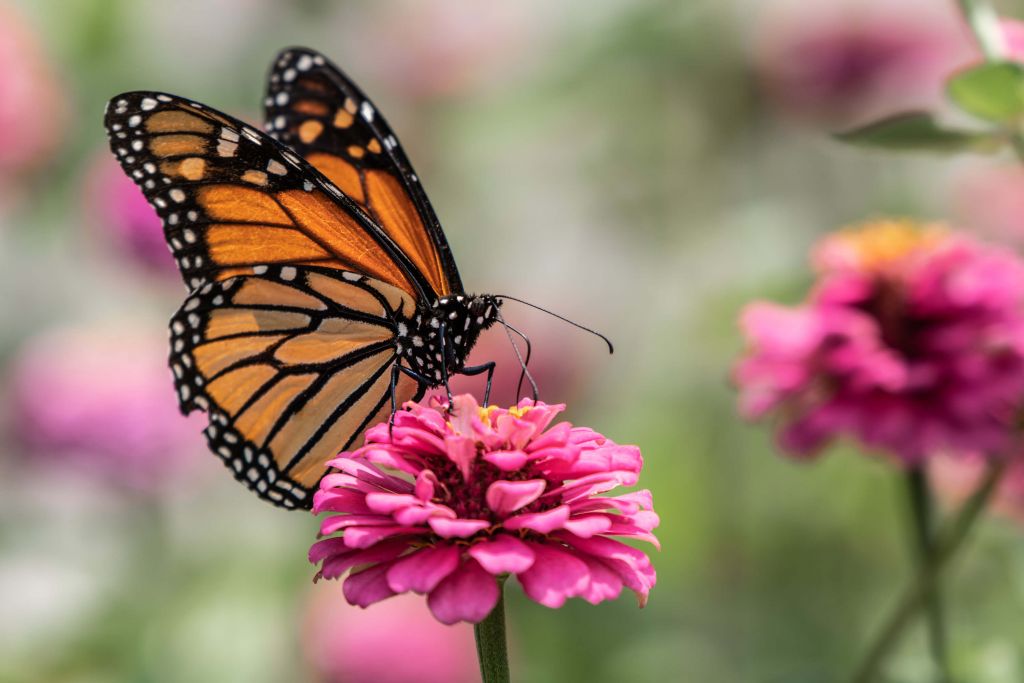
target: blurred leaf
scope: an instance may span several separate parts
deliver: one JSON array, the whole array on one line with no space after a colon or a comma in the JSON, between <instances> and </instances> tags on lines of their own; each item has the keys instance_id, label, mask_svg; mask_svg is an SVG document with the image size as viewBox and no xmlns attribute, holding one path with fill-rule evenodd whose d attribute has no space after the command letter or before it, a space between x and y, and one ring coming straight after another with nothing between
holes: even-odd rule
<instances>
[{"instance_id":1,"label":"blurred leaf","mask_svg":"<svg viewBox=\"0 0 1024 683\"><path fill-rule=\"evenodd\" d=\"M839 140L856 145L897 150L928 151L950 153L969 151L988 153L998 150L1006 141L992 133L942 128L929 113L905 113L893 116L835 136Z\"/></svg>"},{"instance_id":2,"label":"blurred leaf","mask_svg":"<svg viewBox=\"0 0 1024 683\"><path fill-rule=\"evenodd\" d=\"M986 64L960 72L948 81L947 86L950 97L965 111L981 118L997 122L1008 122L1018 118L1024 113L1024 66L1015 63L1003 62Z\"/></svg>"}]
</instances>

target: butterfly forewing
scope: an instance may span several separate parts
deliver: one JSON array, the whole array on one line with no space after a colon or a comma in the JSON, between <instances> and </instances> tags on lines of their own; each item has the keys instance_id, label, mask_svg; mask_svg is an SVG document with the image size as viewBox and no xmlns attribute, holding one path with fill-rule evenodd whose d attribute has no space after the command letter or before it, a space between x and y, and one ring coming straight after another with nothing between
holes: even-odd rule
<instances>
[{"instance_id":1,"label":"butterfly forewing","mask_svg":"<svg viewBox=\"0 0 1024 683\"><path fill-rule=\"evenodd\" d=\"M254 266L270 264L317 265L363 273L412 293L421 292L410 261L355 203L301 158L265 134L210 108L163 93L139 92L120 95L109 103L105 121L112 150L125 171L140 187L163 220L166 238L190 290L210 281L252 272Z\"/></svg>"},{"instance_id":2,"label":"butterfly forewing","mask_svg":"<svg viewBox=\"0 0 1024 683\"><path fill-rule=\"evenodd\" d=\"M208 443L240 480L264 498L284 507L309 507L312 491L326 471L326 462L339 451L359 444L366 428L387 418L390 411L392 371L394 360L394 320L410 315L415 304L406 293L382 282L354 273L314 267L260 266L254 275L234 276L204 285L190 295L171 322L171 364L183 413L198 409L209 412ZM398 402L420 397L423 388L404 375L398 375L395 396Z\"/></svg>"},{"instance_id":3,"label":"butterfly forewing","mask_svg":"<svg viewBox=\"0 0 1024 683\"><path fill-rule=\"evenodd\" d=\"M303 156L371 216L412 261L436 296L462 292L462 286L449 247L431 206L395 135L372 102L336 67L321 54L305 48L293 48L281 52L271 70L265 103L268 132Z\"/></svg>"}]
</instances>

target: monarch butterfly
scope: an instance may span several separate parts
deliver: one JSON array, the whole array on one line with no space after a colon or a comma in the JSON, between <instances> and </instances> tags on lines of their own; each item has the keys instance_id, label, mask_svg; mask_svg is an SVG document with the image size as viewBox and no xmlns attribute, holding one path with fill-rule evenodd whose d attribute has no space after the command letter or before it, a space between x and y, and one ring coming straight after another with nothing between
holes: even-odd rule
<instances>
[{"instance_id":1,"label":"monarch butterfly","mask_svg":"<svg viewBox=\"0 0 1024 683\"><path fill-rule=\"evenodd\" d=\"M166 239L190 293L171 321L171 364L181 412L207 411L206 441L238 479L264 499L285 508L307 508L331 457L357 443L367 428L387 418L399 403L420 399L427 389L446 384L449 374L487 374L488 391L495 363L466 367L466 359L480 333L500 320L499 308L505 296L466 294L440 224L392 130L367 96L322 55L305 47L282 50L271 67L265 105L267 134L197 102L158 92L130 92L115 97L106 105L105 124L112 152L162 218Z\"/></svg>"}]
</instances>

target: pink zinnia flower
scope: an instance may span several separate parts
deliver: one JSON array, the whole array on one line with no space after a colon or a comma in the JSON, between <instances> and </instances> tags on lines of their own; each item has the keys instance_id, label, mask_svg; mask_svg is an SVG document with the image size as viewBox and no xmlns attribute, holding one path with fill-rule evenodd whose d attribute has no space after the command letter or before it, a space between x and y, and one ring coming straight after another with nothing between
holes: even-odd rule
<instances>
[{"instance_id":1,"label":"pink zinnia flower","mask_svg":"<svg viewBox=\"0 0 1024 683\"><path fill-rule=\"evenodd\" d=\"M342 534L316 542L310 550L310 562L322 564L316 578L338 578L355 567L344 583L345 599L361 608L407 590L428 595L427 603L436 618L443 623L482 621L500 598L499 576L515 575L530 598L547 607L559 607L570 597L581 597L593 604L619 596L623 585L635 591L642 607L657 578L646 554L611 537L620 536L658 543L651 531L658 523L649 491L643 490L612 497L597 495L636 483L643 462L638 447L619 445L588 428L575 428L565 421L549 426L562 407L524 401L512 409L480 408L470 395L457 396L450 412L436 401L428 405L409 403L395 415L393 429L385 422L367 431L365 446L328 463L340 472L325 476L314 499L314 512L339 513L322 520L321 535Z\"/></svg>"},{"instance_id":2,"label":"pink zinnia flower","mask_svg":"<svg viewBox=\"0 0 1024 683\"><path fill-rule=\"evenodd\" d=\"M815 253L821 279L805 304L791 308L756 301L745 309L740 322L751 349L735 370L742 412L753 419L771 413L779 417L781 446L798 455L812 455L838 435L853 436L869 447L889 451L911 465L936 452L996 454L1006 450L1024 400L1024 264L1012 253L933 226L919 226L907 222L883 221L826 237Z\"/></svg>"}]
</instances>

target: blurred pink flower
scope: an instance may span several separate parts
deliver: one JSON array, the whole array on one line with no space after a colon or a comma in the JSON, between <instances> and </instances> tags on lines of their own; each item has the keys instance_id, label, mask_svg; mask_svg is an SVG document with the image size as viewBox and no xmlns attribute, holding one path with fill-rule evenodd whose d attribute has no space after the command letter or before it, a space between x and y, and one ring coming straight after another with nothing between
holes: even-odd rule
<instances>
[{"instance_id":1,"label":"blurred pink flower","mask_svg":"<svg viewBox=\"0 0 1024 683\"><path fill-rule=\"evenodd\" d=\"M365 446L328 463L341 472L325 476L314 498L314 513L335 512L321 522L321 535L343 534L318 541L310 549L310 562L322 564L316 578L338 578L355 567L344 583L345 599L361 608L407 590L428 595L427 603L437 620L447 624L485 619L497 602L500 590L497 577L514 573L530 599L549 607L560 607L568 597L581 597L593 604L618 596L624 585L636 592L642 607L657 578L646 554L610 537L623 536L658 544L651 531L658 523L649 490L608 497L596 495L637 483L643 460L636 446L620 446L588 428L574 428L565 421L548 428L563 407L525 401L510 409L480 408L470 395L459 395L450 414L444 406L409 403L395 417L392 432L386 422L368 431Z\"/></svg>"},{"instance_id":2,"label":"blurred pink flower","mask_svg":"<svg viewBox=\"0 0 1024 683\"><path fill-rule=\"evenodd\" d=\"M812 455L838 435L855 436L867 447L886 450L911 465L940 452L997 454L1006 450L1024 399L1024 264L1012 253L936 227L893 221L883 221L833 234L822 242L814 256L820 271L819 282L806 303L793 309L762 301L748 305L740 320L750 348L735 370L742 414L751 419L774 413L779 419L782 448L798 455Z\"/></svg>"},{"instance_id":3,"label":"blurred pink flower","mask_svg":"<svg viewBox=\"0 0 1024 683\"><path fill-rule=\"evenodd\" d=\"M987 463L985 458L974 456L953 458L949 457L932 458L928 465L928 475L939 497L950 505L960 505L974 493L980 483L985 472ZM1024 524L1024 458L1018 457L1012 460L998 485L990 505L991 511Z\"/></svg>"},{"instance_id":4,"label":"blurred pink flower","mask_svg":"<svg viewBox=\"0 0 1024 683\"><path fill-rule=\"evenodd\" d=\"M758 33L755 37L755 65L768 96L788 115L835 128L847 127L910 109L930 109L944 102L944 81L952 71L967 64L977 51L953 4L872 2L851 2L812 3L792 2L772 2L766 15L757 23Z\"/></svg>"},{"instance_id":5,"label":"blurred pink flower","mask_svg":"<svg viewBox=\"0 0 1024 683\"><path fill-rule=\"evenodd\" d=\"M61 88L36 33L8 3L0 3L0 182L7 182L27 170L39 168L60 143L66 110Z\"/></svg>"},{"instance_id":6,"label":"blurred pink flower","mask_svg":"<svg viewBox=\"0 0 1024 683\"><path fill-rule=\"evenodd\" d=\"M179 281L176 265L166 243L161 220L146 200L141 190L124 173L108 152L97 156L86 177L85 187L85 202L87 210L102 237L144 270L156 272Z\"/></svg>"},{"instance_id":7,"label":"blurred pink flower","mask_svg":"<svg viewBox=\"0 0 1024 683\"><path fill-rule=\"evenodd\" d=\"M501 63L510 66L521 60L513 59L526 34L529 13L517 3L494 3L482 5L472 0L453 0L442 3L407 1L377 5L366 30L355 38L365 40L369 48L387 43L390 49L383 51L372 49L379 57L368 66L376 70L376 77L404 96L419 99L429 99L449 97L486 82L500 82Z\"/></svg>"},{"instance_id":8,"label":"blurred pink flower","mask_svg":"<svg viewBox=\"0 0 1024 683\"><path fill-rule=\"evenodd\" d=\"M341 586L333 582L322 582L315 585L306 616L303 641L307 660L318 675L316 679L325 683L406 683L413 680L422 683L469 683L479 680L472 631L466 626L446 627L435 620L421 600L411 595L397 596L367 612L340 603L342 596ZM400 634L400 653L395 653L396 634Z\"/></svg>"},{"instance_id":9,"label":"blurred pink flower","mask_svg":"<svg viewBox=\"0 0 1024 683\"><path fill-rule=\"evenodd\" d=\"M149 335L127 326L55 329L28 340L12 361L10 386L12 426L20 440L45 459L86 470L100 478L131 489L150 491L164 487L187 470L199 453L205 452L200 435L201 425L179 414L167 360L166 340L163 335Z\"/></svg>"},{"instance_id":10,"label":"blurred pink flower","mask_svg":"<svg viewBox=\"0 0 1024 683\"><path fill-rule=\"evenodd\" d=\"M980 232L998 239L1019 245L1024 241L1024 168L1016 164L974 166L961 172L954 180L953 210L959 219L975 228Z\"/></svg>"}]
</instances>

